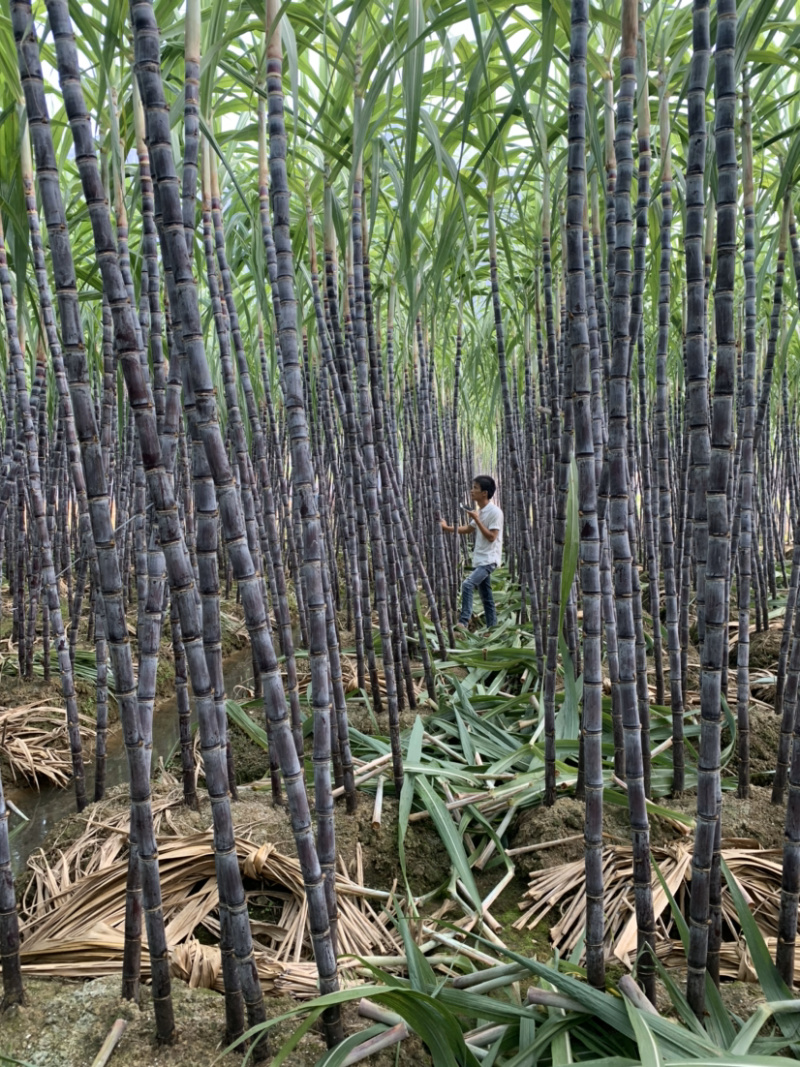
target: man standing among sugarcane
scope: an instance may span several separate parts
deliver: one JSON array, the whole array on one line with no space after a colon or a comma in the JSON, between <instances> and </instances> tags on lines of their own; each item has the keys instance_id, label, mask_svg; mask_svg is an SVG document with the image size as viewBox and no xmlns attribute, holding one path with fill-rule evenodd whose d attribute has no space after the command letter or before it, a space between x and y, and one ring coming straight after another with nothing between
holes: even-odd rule
<instances>
[{"instance_id":1,"label":"man standing among sugarcane","mask_svg":"<svg viewBox=\"0 0 800 1067\"><path fill-rule=\"evenodd\" d=\"M501 509L490 501L496 490L496 484L492 476L480 475L475 477L470 492L474 510L462 504L469 519L466 525L450 526L444 519L440 519L440 525L445 532L463 535L475 533L472 565L474 569L462 584L461 610L456 628L467 632L472 610L474 590L478 589L484 608L487 629L493 629L497 620L491 585L491 574L501 562L504 517Z\"/></svg>"}]
</instances>

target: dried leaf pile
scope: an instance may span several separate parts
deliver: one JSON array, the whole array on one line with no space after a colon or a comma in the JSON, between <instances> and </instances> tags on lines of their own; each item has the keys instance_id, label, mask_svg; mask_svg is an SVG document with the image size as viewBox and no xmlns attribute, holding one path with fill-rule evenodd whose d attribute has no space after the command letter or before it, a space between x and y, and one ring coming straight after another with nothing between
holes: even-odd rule
<instances>
[{"instance_id":1,"label":"dried leaf pile","mask_svg":"<svg viewBox=\"0 0 800 1067\"><path fill-rule=\"evenodd\" d=\"M517 930L532 929L555 909L559 916L548 932L553 945L564 958L575 949L584 931L586 903L585 868L583 859L530 873L528 891L519 905L522 915L513 925ZM756 842L740 839L723 839L721 855L738 884L762 934L774 955L777 934L783 857L781 850L768 850L751 847ZM627 845L605 848L603 869L606 922L606 956L631 967L635 958L637 936L634 906L632 849ZM735 905L723 882L722 905L723 937L720 968L722 976L753 982L757 979L737 917ZM693 841L686 839L664 847L651 849L653 860L683 913L688 914ZM658 955L667 966L685 966L685 955L673 923L668 898L654 869L652 883ZM800 959L796 963L795 979L800 982Z\"/></svg>"},{"instance_id":2,"label":"dried leaf pile","mask_svg":"<svg viewBox=\"0 0 800 1067\"><path fill-rule=\"evenodd\" d=\"M124 942L125 895L128 863L128 813L119 812L105 820L90 814L85 832L54 861L41 851L29 859L31 878L22 898L22 969L35 975L83 978L121 973ZM201 927L215 940L220 935L212 833L205 831L186 836L177 834L171 812L183 802L174 792L154 803L164 915L173 974L192 985L223 990L219 947L201 942L195 935ZM297 861L280 853L271 843L255 840L246 833L236 839L237 854L244 877L250 911L262 916L251 921L257 965L265 992L309 997L317 994L316 969L312 955L301 872ZM389 894L368 888L345 873L336 874L339 909L338 936L340 955L399 957L402 943L393 931L393 912ZM357 967L359 960L343 960L344 973ZM147 973L147 953L142 954L143 973Z\"/></svg>"},{"instance_id":3,"label":"dried leaf pile","mask_svg":"<svg viewBox=\"0 0 800 1067\"><path fill-rule=\"evenodd\" d=\"M64 708L42 703L34 702L13 709L0 707L0 756L8 768L13 782L39 789L40 781L61 788L66 787L72 780L72 764ZM80 715L81 736L85 750L91 745L94 734L94 724L88 716Z\"/></svg>"}]
</instances>

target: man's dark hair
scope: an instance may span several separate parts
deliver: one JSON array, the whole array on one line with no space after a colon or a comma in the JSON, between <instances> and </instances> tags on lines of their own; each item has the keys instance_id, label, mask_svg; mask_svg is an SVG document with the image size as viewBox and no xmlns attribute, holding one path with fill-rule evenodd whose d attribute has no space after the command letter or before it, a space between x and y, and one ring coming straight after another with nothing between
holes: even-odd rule
<instances>
[{"instance_id":1,"label":"man's dark hair","mask_svg":"<svg viewBox=\"0 0 800 1067\"><path fill-rule=\"evenodd\" d=\"M494 480L491 476L484 475L481 475L474 477L473 482L476 485L482 490L486 492L489 499L492 498L496 490L496 484Z\"/></svg>"}]
</instances>

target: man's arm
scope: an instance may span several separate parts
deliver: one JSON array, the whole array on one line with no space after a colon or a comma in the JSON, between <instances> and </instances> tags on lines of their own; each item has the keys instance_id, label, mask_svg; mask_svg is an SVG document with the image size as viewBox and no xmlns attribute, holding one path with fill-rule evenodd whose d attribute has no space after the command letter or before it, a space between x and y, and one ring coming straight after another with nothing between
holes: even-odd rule
<instances>
[{"instance_id":1,"label":"man's arm","mask_svg":"<svg viewBox=\"0 0 800 1067\"><path fill-rule=\"evenodd\" d=\"M491 530L484 525L479 516L479 512L477 510L473 512L468 512L476 527L491 544L496 540L499 533L499 527ZM470 530L470 527L465 528Z\"/></svg>"},{"instance_id":2,"label":"man's arm","mask_svg":"<svg viewBox=\"0 0 800 1067\"><path fill-rule=\"evenodd\" d=\"M470 525L466 525L462 526L460 524L457 528L457 534L464 535L470 533L474 528ZM456 532L456 528L446 523L445 519L440 519L440 525L443 530L448 533Z\"/></svg>"}]
</instances>

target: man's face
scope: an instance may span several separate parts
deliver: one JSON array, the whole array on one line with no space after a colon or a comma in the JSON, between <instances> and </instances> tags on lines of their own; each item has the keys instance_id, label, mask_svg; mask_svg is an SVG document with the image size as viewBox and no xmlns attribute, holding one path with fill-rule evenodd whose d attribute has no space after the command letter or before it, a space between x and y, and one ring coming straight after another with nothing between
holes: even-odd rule
<instances>
[{"instance_id":1,"label":"man's face","mask_svg":"<svg viewBox=\"0 0 800 1067\"><path fill-rule=\"evenodd\" d=\"M475 483L473 483L471 489L471 497L473 502L480 506L486 503L486 492Z\"/></svg>"}]
</instances>

